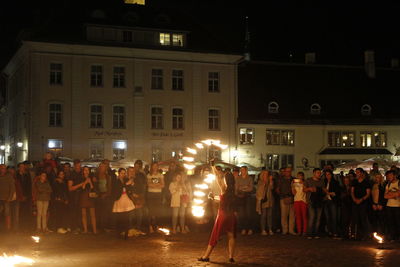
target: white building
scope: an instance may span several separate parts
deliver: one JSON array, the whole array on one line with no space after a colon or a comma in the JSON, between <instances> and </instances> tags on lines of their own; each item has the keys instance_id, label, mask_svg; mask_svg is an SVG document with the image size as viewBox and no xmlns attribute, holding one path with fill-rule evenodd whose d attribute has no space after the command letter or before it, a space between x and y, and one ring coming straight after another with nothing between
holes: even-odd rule
<instances>
[{"instance_id":1,"label":"white building","mask_svg":"<svg viewBox=\"0 0 400 267\"><path fill-rule=\"evenodd\" d=\"M39 161L47 150L61 156L84 159L93 158L124 159L130 161L140 158L146 161L169 159L200 140L217 139L233 148L236 143L237 94L237 66L242 57L237 55L195 51L188 46L189 32L183 31L85 24L86 39L79 42L52 41L35 38L23 41L20 47L3 71L7 81L6 103L1 114L2 126L2 162L13 164L27 159ZM229 148L220 155L224 161L231 161Z\"/></svg>"},{"instance_id":2,"label":"white building","mask_svg":"<svg viewBox=\"0 0 400 267\"><path fill-rule=\"evenodd\" d=\"M281 167L292 166L295 171L303 171L310 176L313 168L331 163L335 166L343 162L373 158L380 158L397 161L400 150L400 111L397 107L397 99L390 94L400 88L400 68L380 67L374 68L374 76L366 74L364 67L336 66L309 64L288 64L268 62L245 62L239 68L239 105L238 142L235 164L246 163L259 167L263 166L276 171Z\"/></svg>"}]
</instances>

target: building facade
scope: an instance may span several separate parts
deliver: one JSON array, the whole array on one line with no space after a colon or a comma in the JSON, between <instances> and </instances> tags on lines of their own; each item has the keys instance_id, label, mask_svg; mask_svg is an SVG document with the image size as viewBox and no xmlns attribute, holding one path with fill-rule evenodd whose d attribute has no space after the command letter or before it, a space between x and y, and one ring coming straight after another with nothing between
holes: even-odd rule
<instances>
[{"instance_id":1,"label":"building facade","mask_svg":"<svg viewBox=\"0 0 400 267\"><path fill-rule=\"evenodd\" d=\"M310 64L288 64L269 62L244 62L239 68L239 96L238 145L235 154L235 164L246 163L276 171L283 167L291 166L296 171L302 171L311 176L314 167L322 167L329 163L336 166L344 162L374 158L398 161L400 141L400 118L396 98L392 95L400 86L400 71L399 67L385 68L375 68L372 76L370 70L370 61L368 66L337 66Z\"/></svg>"},{"instance_id":2,"label":"building facade","mask_svg":"<svg viewBox=\"0 0 400 267\"><path fill-rule=\"evenodd\" d=\"M99 25L86 25L86 43L45 42L34 40L24 41L3 72L6 78L6 102L2 112L2 162L13 164L27 159L40 160L45 152L50 151L59 156L84 159L107 159L132 161L139 158L149 162L163 160L180 155L188 147L203 139L217 139L233 148L236 143L237 94L237 64L242 59L240 55L193 51L187 48L187 32L103 26ZM229 148L218 154L224 161L231 161ZM140 43L140 47L127 45Z\"/></svg>"}]
</instances>

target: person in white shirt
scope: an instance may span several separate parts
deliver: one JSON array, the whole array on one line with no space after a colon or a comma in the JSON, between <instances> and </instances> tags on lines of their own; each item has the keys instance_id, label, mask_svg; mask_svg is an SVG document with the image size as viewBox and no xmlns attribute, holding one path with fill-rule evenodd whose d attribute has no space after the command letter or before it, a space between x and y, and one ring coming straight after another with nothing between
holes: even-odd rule
<instances>
[{"instance_id":1,"label":"person in white shirt","mask_svg":"<svg viewBox=\"0 0 400 267\"><path fill-rule=\"evenodd\" d=\"M396 176L396 173L393 171L386 171L386 178L388 181L385 191L384 198L388 199L386 208L387 218L387 224L389 227L389 239L392 241L398 240L400 236L400 188L399 184L400 182Z\"/></svg>"}]
</instances>

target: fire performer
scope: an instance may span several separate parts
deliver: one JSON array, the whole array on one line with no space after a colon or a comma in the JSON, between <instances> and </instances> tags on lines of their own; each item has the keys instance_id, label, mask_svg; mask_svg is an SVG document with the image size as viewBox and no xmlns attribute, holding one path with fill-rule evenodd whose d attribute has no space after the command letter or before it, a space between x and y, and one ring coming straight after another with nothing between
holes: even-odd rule
<instances>
[{"instance_id":1,"label":"fire performer","mask_svg":"<svg viewBox=\"0 0 400 267\"><path fill-rule=\"evenodd\" d=\"M218 183L221 189L222 194L220 198L220 204L218 212L211 235L209 241L207 248L203 256L198 259L198 261L207 262L209 261L209 257L218 241L221 235L227 234L228 238L228 244L229 262L234 263L234 256L236 233L237 217L235 207L235 181L234 177L231 172L227 172L225 175L222 171L218 171L213 165L213 170L216 175Z\"/></svg>"}]
</instances>

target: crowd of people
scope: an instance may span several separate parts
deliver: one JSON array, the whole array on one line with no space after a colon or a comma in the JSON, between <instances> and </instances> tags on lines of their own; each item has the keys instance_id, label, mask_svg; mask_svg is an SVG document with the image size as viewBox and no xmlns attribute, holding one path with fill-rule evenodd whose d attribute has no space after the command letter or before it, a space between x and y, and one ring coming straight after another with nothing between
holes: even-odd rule
<instances>
[{"instance_id":1,"label":"crowd of people","mask_svg":"<svg viewBox=\"0 0 400 267\"><path fill-rule=\"evenodd\" d=\"M72 233L81 234L117 231L118 235L127 239L129 229L135 229L142 234L153 234L161 226L170 228L172 233L187 233L200 222L214 221L217 216L222 192L215 180L211 185L206 215L210 220L197 220L192 216L190 210L193 200L194 184L214 168L206 168L196 177L189 177L177 162L172 162L167 172L163 173L157 163L152 163L147 170L140 159L136 161L133 166L116 170L112 169L108 160L103 160L96 169L81 165L80 160L74 160L72 164L68 163L60 164L52 158L52 154L46 153L43 159L34 166L28 161L19 163L16 168L0 164L0 212L5 231L27 232L34 231L40 233L55 232L61 234ZM333 165L327 165L322 169L314 168L312 177L306 178L303 172L298 172L294 177L291 167L281 168L279 172L274 172L264 169L256 176L249 175L246 166L230 169L223 169L217 166L218 171L229 173L234 177L235 213L238 219L238 231L243 235L251 235L257 233L264 235L273 235L277 233L303 236L309 239L315 239L326 236L336 239L369 239L374 231L391 240L398 240L400 227L400 189L398 177L399 171L395 166L382 175L376 163L369 172L359 168L346 174L333 174Z\"/></svg>"}]
</instances>

